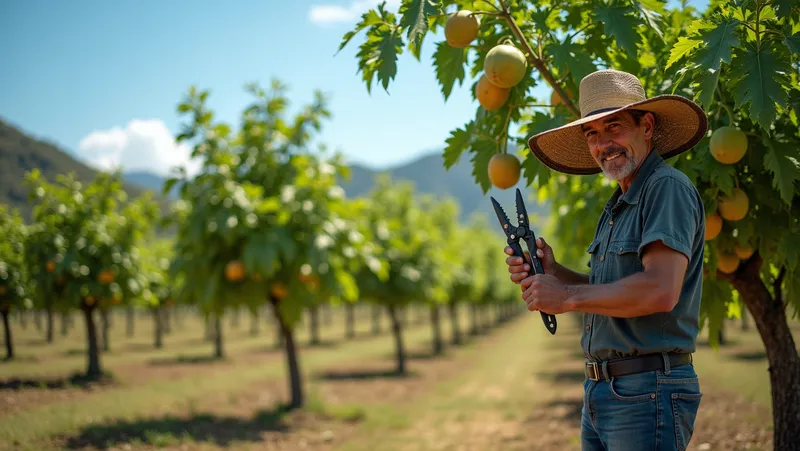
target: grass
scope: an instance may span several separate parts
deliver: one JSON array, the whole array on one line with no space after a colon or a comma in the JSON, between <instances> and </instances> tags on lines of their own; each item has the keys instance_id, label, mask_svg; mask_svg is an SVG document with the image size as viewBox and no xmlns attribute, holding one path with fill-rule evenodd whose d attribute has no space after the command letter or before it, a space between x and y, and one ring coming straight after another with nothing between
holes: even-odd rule
<instances>
[{"instance_id":1,"label":"grass","mask_svg":"<svg viewBox=\"0 0 800 451\"><path fill-rule=\"evenodd\" d=\"M25 359L0 364L0 411L0 443L28 450L111 448L129 444L132 449L187 446L191 449L262 449L266 440L286 441L288 450L318 440L319 449L358 450L454 449L465 444L482 449L578 449L582 371L578 329L565 317L556 336L548 335L537 315L526 315L456 347L448 346L444 356L430 356L430 324L413 320L404 337L410 358L408 376L393 374L393 339L384 316L381 336L372 336L369 310L359 311L356 320L357 338L345 341L344 312L336 311L331 325L322 324L323 346L308 346L307 326L298 326L297 337L308 402L303 412L317 419L309 427L283 409L287 391L285 361L281 350L274 350L275 330L264 320L258 337L249 336L250 319L244 314L239 328L232 328L228 317L225 322L226 358L222 363L209 358L213 343L203 340L203 324L195 318L185 317L183 328L173 330L160 351L152 348L149 316L137 317L135 337L124 337L124 316L114 317L111 354L104 354L103 364L115 374L115 383L105 387L85 386L69 379L69 372L83 369L85 355L76 351L84 346L82 324L78 321L67 337L57 336L54 344L25 346L42 338L30 322L25 330L14 323L18 354ZM761 407L770 406L769 379L762 346L756 330L741 332L730 327L731 343L715 352L701 341L694 360L704 390L721 399L733 393ZM743 423L763 431L769 428L770 418L745 410L742 417L721 424L707 439L737 434ZM44 396L16 411L1 408L14 393ZM442 322L445 340L450 338L450 321ZM13 377L29 383L13 386L7 381ZM468 320L465 310L459 323L465 331ZM800 323L791 324L797 337Z\"/></svg>"}]
</instances>

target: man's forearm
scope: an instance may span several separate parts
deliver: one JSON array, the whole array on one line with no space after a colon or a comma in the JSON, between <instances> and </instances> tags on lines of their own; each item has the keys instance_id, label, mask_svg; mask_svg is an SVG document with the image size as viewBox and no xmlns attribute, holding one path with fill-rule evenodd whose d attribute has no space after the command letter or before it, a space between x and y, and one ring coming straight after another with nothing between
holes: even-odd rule
<instances>
[{"instance_id":1,"label":"man's forearm","mask_svg":"<svg viewBox=\"0 0 800 451\"><path fill-rule=\"evenodd\" d=\"M564 283L570 285L576 285L589 284L589 276L590 275L573 271L558 263L556 263L556 270L554 276Z\"/></svg>"},{"instance_id":2,"label":"man's forearm","mask_svg":"<svg viewBox=\"0 0 800 451\"><path fill-rule=\"evenodd\" d=\"M569 285L567 289L570 294L565 304L568 310L617 317L633 317L647 315L658 312L665 311L665 306L669 304L659 281L652 275L641 272L608 284L577 284Z\"/></svg>"}]
</instances>

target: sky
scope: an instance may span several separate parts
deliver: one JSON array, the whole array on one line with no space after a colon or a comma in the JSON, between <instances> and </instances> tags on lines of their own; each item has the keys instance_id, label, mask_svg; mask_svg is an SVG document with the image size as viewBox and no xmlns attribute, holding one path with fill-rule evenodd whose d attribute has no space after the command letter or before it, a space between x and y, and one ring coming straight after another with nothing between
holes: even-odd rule
<instances>
[{"instance_id":1,"label":"sky","mask_svg":"<svg viewBox=\"0 0 800 451\"><path fill-rule=\"evenodd\" d=\"M356 54L364 33L358 34L344 50L336 54L343 35L355 25L361 14L377 4L379 0L240 0L229 2L202 0L142 0L134 2L79 0L69 2L45 0L11 0L0 3L0 57L3 67L0 89L0 117L36 137L49 140L96 168L122 167L126 170L147 170L166 176L174 165L188 164L189 150L173 141L185 119L175 109L191 84L210 91L208 103L220 120L236 126L242 110L252 99L244 90L245 83L256 82L267 88L274 78L288 84L292 114L313 100L315 89L327 94L332 117L324 123L317 141L343 153L348 161L379 169L399 164L442 149L451 130L471 120L478 105L471 97L472 79L455 88L446 103L441 93L431 61L435 42L444 39L442 34L426 38L421 62L406 50L399 58L397 75L387 92L374 84L370 95L358 72ZM396 11L400 0L387 0L388 10ZM542 86L533 95L548 97L549 88Z\"/></svg>"}]
</instances>

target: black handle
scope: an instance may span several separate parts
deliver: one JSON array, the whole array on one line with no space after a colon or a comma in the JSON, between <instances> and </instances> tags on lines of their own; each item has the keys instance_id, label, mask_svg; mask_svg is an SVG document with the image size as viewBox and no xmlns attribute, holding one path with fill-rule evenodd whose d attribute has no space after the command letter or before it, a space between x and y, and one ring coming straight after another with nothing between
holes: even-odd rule
<instances>
[{"instance_id":1,"label":"black handle","mask_svg":"<svg viewBox=\"0 0 800 451\"><path fill-rule=\"evenodd\" d=\"M539 258L535 255L537 247L533 247L530 256L532 261L526 260L521 245L517 242L508 243L514 252L514 255L522 257L523 261L527 261L532 267L535 274L545 274ZM555 315L545 313L540 311L544 324L548 331L553 335L555 335L557 328L557 321Z\"/></svg>"}]
</instances>

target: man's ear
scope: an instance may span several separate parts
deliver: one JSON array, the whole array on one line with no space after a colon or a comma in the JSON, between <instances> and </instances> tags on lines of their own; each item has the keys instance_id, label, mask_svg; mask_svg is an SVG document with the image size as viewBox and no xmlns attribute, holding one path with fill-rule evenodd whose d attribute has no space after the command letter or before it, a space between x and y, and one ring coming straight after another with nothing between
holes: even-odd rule
<instances>
[{"instance_id":1,"label":"man's ear","mask_svg":"<svg viewBox=\"0 0 800 451\"><path fill-rule=\"evenodd\" d=\"M644 115L641 120L644 127L644 138L650 140L648 139L652 139L655 125L655 117L653 113L648 111Z\"/></svg>"}]
</instances>

